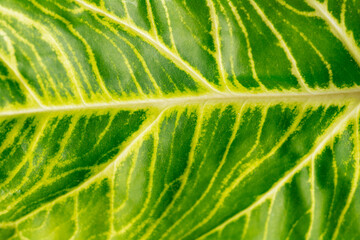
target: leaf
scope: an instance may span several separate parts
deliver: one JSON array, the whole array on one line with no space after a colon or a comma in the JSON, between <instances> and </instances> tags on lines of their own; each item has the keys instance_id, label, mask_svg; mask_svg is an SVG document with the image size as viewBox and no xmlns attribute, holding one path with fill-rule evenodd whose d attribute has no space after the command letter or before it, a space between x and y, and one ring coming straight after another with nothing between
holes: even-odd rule
<instances>
[{"instance_id":1,"label":"leaf","mask_svg":"<svg viewBox=\"0 0 360 240\"><path fill-rule=\"evenodd\" d=\"M135 0L123 1L101 0L1 0L0 6L0 239L358 239L360 234L360 194L359 190L360 148L359 128L360 100L360 4L358 0L327 1L305 0L247 0L241 1L219 0Z\"/></svg>"}]
</instances>

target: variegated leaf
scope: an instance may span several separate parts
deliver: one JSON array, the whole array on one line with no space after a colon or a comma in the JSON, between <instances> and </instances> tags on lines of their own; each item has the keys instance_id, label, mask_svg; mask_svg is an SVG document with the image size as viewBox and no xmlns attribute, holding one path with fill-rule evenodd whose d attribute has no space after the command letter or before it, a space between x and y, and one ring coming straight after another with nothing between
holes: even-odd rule
<instances>
[{"instance_id":1,"label":"variegated leaf","mask_svg":"<svg viewBox=\"0 0 360 240\"><path fill-rule=\"evenodd\" d=\"M360 235L360 189L359 185L360 157L360 0L54 0L0 0L0 239L293 239L358 239Z\"/></svg>"}]
</instances>

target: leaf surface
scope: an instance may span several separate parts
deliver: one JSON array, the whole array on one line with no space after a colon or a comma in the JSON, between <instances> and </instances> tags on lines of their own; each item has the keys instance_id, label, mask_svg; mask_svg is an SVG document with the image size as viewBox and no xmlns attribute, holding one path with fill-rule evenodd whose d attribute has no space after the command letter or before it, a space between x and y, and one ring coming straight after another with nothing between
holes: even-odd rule
<instances>
[{"instance_id":1,"label":"leaf surface","mask_svg":"<svg viewBox=\"0 0 360 240\"><path fill-rule=\"evenodd\" d=\"M359 190L360 150L360 87L360 2L356 0L295 0L248 0L244 1L208 0L140 0L124 1L102 0L40 0L2 0L0 4L0 239L357 239L360 234L360 194Z\"/></svg>"}]
</instances>

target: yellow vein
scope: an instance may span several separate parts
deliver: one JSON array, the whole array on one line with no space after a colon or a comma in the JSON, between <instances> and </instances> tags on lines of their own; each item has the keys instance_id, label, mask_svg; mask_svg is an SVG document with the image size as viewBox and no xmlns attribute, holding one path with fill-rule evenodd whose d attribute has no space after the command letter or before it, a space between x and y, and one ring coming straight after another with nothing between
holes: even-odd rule
<instances>
[{"instance_id":1,"label":"yellow vein","mask_svg":"<svg viewBox=\"0 0 360 240\"><path fill-rule=\"evenodd\" d=\"M241 92L246 92L248 89L243 86L238 80L235 72L234 65L233 57L232 54L229 61L230 61L231 72L233 81L233 85L237 87L235 88L238 88L238 91Z\"/></svg>"},{"instance_id":2,"label":"yellow vein","mask_svg":"<svg viewBox=\"0 0 360 240\"><path fill-rule=\"evenodd\" d=\"M150 166L149 171L149 182L148 186L146 199L142 206L141 211L132 219L128 221L127 225L122 228L119 232L120 233L124 233L141 218L146 211L148 207L152 197L152 191L154 178L155 166L157 158L157 151L159 143L159 137L158 133L159 131L159 127L157 124L153 129L154 135L153 150L153 154L152 154Z\"/></svg>"},{"instance_id":3,"label":"yellow vein","mask_svg":"<svg viewBox=\"0 0 360 240\"><path fill-rule=\"evenodd\" d=\"M110 182L109 186L110 192L109 196L110 202L110 206L109 211L110 217L109 221L110 227L109 233L110 231L110 237L108 238L112 239L111 238L115 233L114 227L115 221L115 213L114 209L115 201L115 186L116 172L117 168L115 164L114 164L112 168L111 174L109 176L109 182Z\"/></svg>"},{"instance_id":4,"label":"yellow vein","mask_svg":"<svg viewBox=\"0 0 360 240\"><path fill-rule=\"evenodd\" d=\"M299 15L305 16L308 17L312 17L316 16L316 13L315 12L311 12L301 11L293 7L287 3L283 0L276 0L277 2L289 10Z\"/></svg>"},{"instance_id":5,"label":"yellow vein","mask_svg":"<svg viewBox=\"0 0 360 240\"><path fill-rule=\"evenodd\" d=\"M37 104L43 108L45 108L45 107L40 99L36 93L35 93L27 82L18 70L16 66L16 60L15 62L13 58L9 61L8 62L4 55L7 55L1 52L0 50L0 59L13 73L19 81L20 84L25 88L32 98ZM4 32L0 31L0 35L3 36L7 44L10 51L10 55L15 56L15 51L11 43L10 39L5 38L8 36L4 36ZM1 6L0 9L1 11Z\"/></svg>"},{"instance_id":6,"label":"yellow vein","mask_svg":"<svg viewBox=\"0 0 360 240\"><path fill-rule=\"evenodd\" d=\"M236 8L231 1L228 1L228 3L235 18L240 28L243 33L245 38L247 51L250 65L252 73L252 75L254 79L259 85L262 91L266 91L266 87L263 85L258 77L255 66L255 62L253 57L252 50L250 42L248 33L246 28Z\"/></svg>"},{"instance_id":7,"label":"yellow vein","mask_svg":"<svg viewBox=\"0 0 360 240\"><path fill-rule=\"evenodd\" d=\"M173 32L171 25L171 22L169 13L165 0L161 0L162 5L164 9L166 18L167 20L168 30L169 28L170 39L172 46L173 51L178 55L178 53L175 42Z\"/></svg>"},{"instance_id":8,"label":"yellow vein","mask_svg":"<svg viewBox=\"0 0 360 240\"><path fill-rule=\"evenodd\" d=\"M14 142L16 137L18 137L20 133L23 134L24 134L21 130L24 125L25 121L25 118L21 118L23 119L16 119L16 121L14 124L14 126L12 126L10 131L7 133L3 133L2 136L6 138L5 139L0 145L0 153L4 153L3 152L7 147L14 146L15 143Z\"/></svg>"},{"instance_id":9,"label":"yellow vein","mask_svg":"<svg viewBox=\"0 0 360 240\"><path fill-rule=\"evenodd\" d=\"M67 176L68 176L74 173L74 172L78 172L84 170L86 170L88 172L94 171L94 167L76 167L78 168L74 168L65 172L63 172L54 176L50 177L52 178L44 179L43 181L46 185L50 185L55 183L60 180L61 180Z\"/></svg>"},{"instance_id":10,"label":"yellow vein","mask_svg":"<svg viewBox=\"0 0 360 240\"><path fill-rule=\"evenodd\" d=\"M225 178L223 182L226 183L223 185L227 184L238 167L239 166L242 164L243 160L249 158L250 155L255 151L258 146L260 142L260 138L262 133L264 123L265 123L266 118L268 111L269 106L266 106L266 108L263 108L262 111L262 116L259 124L255 142L251 148L244 157L237 162L237 163L232 169L226 178Z\"/></svg>"},{"instance_id":11,"label":"yellow vein","mask_svg":"<svg viewBox=\"0 0 360 240\"><path fill-rule=\"evenodd\" d=\"M77 74L72 65L67 55L59 43L55 40L54 36L50 33L44 25L40 23L35 21L21 13L0 6L0 11L1 13L14 18L23 24L32 26L40 31L42 35L42 39L47 42L51 46L52 46L64 67L67 74L73 82L77 89L80 97L84 105L85 104L86 104L84 99L80 90L80 86L78 84L77 78Z\"/></svg>"},{"instance_id":12,"label":"yellow vein","mask_svg":"<svg viewBox=\"0 0 360 240\"><path fill-rule=\"evenodd\" d=\"M20 189L23 183L27 181L28 181L27 177L32 169L32 166L33 158L31 158L31 155L36 152L36 147L39 142L46 127L47 127L48 117L47 117L40 122L39 123L40 127L38 127L33 136L29 149L23 157L23 161L22 159L18 164L15 169L10 172L6 180L1 185L1 186L5 186L13 180L17 174L26 163L28 160L29 162L29 166L26 170L26 174L16 188L12 190L12 191L8 193L11 194L15 192L19 189ZM9 204L5 212L0 212L0 215L9 211L9 210L14 203L10 204L12 205ZM7 195L3 195L0 199L3 200L6 196ZM23 137L26 137L26 133L24 131L23 133ZM16 200L15 203L16 205Z\"/></svg>"},{"instance_id":13,"label":"yellow vein","mask_svg":"<svg viewBox=\"0 0 360 240\"><path fill-rule=\"evenodd\" d=\"M84 105L86 105L86 101L85 100L82 91L81 93L81 88L78 82L77 72L76 72L71 63L66 53L53 37L51 34L46 34L45 36L44 34L44 39L48 39L47 41L54 47L56 52L59 57L60 61L64 66L65 70L69 76L74 85L77 92L80 97L81 101ZM51 41L53 44L50 43Z\"/></svg>"},{"instance_id":14,"label":"yellow vein","mask_svg":"<svg viewBox=\"0 0 360 240\"><path fill-rule=\"evenodd\" d=\"M161 53L166 57L174 62L178 66L196 80L203 84L209 91L213 92L222 93L212 86L201 74L201 73L196 70L178 55L174 53L164 45L155 39L147 32L137 27L132 24L117 17L106 11L100 9L92 5L87 3L82 0L74 0L84 7L94 12L104 16L121 25L126 31L130 31L144 40L154 47Z\"/></svg>"},{"instance_id":15,"label":"yellow vein","mask_svg":"<svg viewBox=\"0 0 360 240\"><path fill-rule=\"evenodd\" d=\"M114 211L117 212L121 211L126 205L129 198L130 192L129 194L130 188L131 178L132 178L134 170L135 170L135 165L138 158L138 154L139 150L134 153L134 154L130 156L131 158L130 168L126 179L126 186L125 195L123 198L121 204L119 201L120 205L115 208Z\"/></svg>"},{"instance_id":16,"label":"yellow vein","mask_svg":"<svg viewBox=\"0 0 360 240\"><path fill-rule=\"evenodd\" d=\"M269 225L271 217L273 207L276 197L276 193L274 193L274 195L269 199L270 203L270 205L268 209L265 225L264 231L263 240L266 240L267 238Z\"/></svg>"},{"instance_id":17,"label":"yellow vein","mask_svg":"<svg viewBox=\"0 0 360 240\"><path fill-rule=\"evenodd\" d=\"M222 168L226 162L227 157L231 146L232 146L233 141L234 141L240 125L243 110L246 104L244 102L239 111L236 115L236 118L232 129L232 133L227 145L225 151L221 160L215 172L210 180L210 182L206 189L202 194L198 200L179 218L173 223L161 237L159 240L166 238L176 226L182 222L190 213L194 211L197 206L201 203L206 196L207 196L215 182Z\"/></svg>"},{"instance_id":18,"label":"yellow vein","mask_svg":"<svg viewBox=\"0 0 360 240\"><path fill-rule=\"evenodd\" d=\"M226 199L235 188L239 185L241 181L258 167L267 159L276 153L276 152L283 144L289 137L292 133L296 131L299 124L302 118L302 112L292 124L289 129L278 142L271 150L271 151L260 159L255 159L258 160L248 163L246 167L250 166L244 170L228 187L221 192L220 198L208 215L202 219L202 221L197 224L192 230L187 232L185 236L191 235L191 233L205 224L215 215ZM233 168L234 169L238 168L239 163ZM233 171L228 175L233 174ZM232 177L227 177L228 180ZM224 183L223 185L229 185Z\"/></svg>"},{"instance_id":19,"label":"yellow vein","mask_svg":"<svg viewBox=\"0 0 360 240\"><path fill-rule=\"evenodd\" d=\"M232 54L230 54L230 59L229 59L231 71L233 82L231 82L232 85L236 87L238 91L243 92L247 90L248 89L244 88L242 84L237 80L235 71L234 66L234 55ZM229 33L230 35L231 43L232 47L234 45L234 41L233 28L230 22L230 19L227 12L226 11L223 4L222 4L220 0L217 0L217 4L219 4L220 8L220 10L225 17L228 28Z\"/></svg>"},{"instance_id":20,"label":"yellow vein","mask_svg":"<svg viewBox=\"0 0 360 240\"><path fill-rule=\"evenodd\" d=\"M297 63L289 48L284 40L282 36L275 27L258 5L256 3L254 0L250 0L250 3L254 8L263 21L268 27L278 40L287 57L290 62L292 67L291 71L294 76L296 77L301 88L308 92L310 92L310 90L302 76L297 65Z\"/></svg>"},{"instance_id":21,"label":"yellow vein","mask_svg":"<svg viewBox=\"0 0 360 240\"><path fill-rule=\"evenodd\" d=\"M71 22L67 20L59 15L45 8L36 2L32 0L30 0L34 5L44 13L64 23L68 30L77 38L81 41L86 50L86 52L89 57L89 61L91 66L93 70L99 85L101 89L109 99L113 99L110 93L107 89L104 81L100 74L99 70L96 63L96 59L94 54L91 48L85 39L78 31L77 32L71 23ZM73 54L75 58L77 62L76 54ZM82 68L80 64L79 63L78 65L81 70ZM70 45L69 46L72 53L73 51ZM84 79L87 80L86 76Z\"/></svg>"},{"instance_id":22,"label":"yellow vein","mask_svg":"<svg viewBox=\"0 0 360 240\"><path fill-rule=\"evenodd\" d=\"M186 0L182 0L181 2L179 1L180 4L172 5L172 10L176 8L177 13L178 13L179 17L186 16L186 17L190 17L194 24L198 25L198 26L203 32L207 32L208 30L207 26L204 26L197 15L197 13L191 10L188 5Z\"/></svg>"},{"instance_id":23,"label":"yellow vein","mask_svg":"<svg viewBox=\"0 0 360 240\"><path fill-rule=\"evenodd\" d=\"M36 61L32 56L28 56L24 49L18 49L18 52L22 54L23 59L27 60L29 65L29 69L33 70L35 74L35 78L37 81L40 87L37 92L41 92L41 96L42 100L44 103L49 102L49 97L50 99L49 93L50 93L52 89L58 97L60 99L55 99L58 100L60 104L64 104L64 102L60 94L56 90L56 86L50 76L49 76L49 81L43 81L44 79L48 79L46 76L41 76L41 73L39 72L38 65L39 65ZM32 76L29 76L29 80L31 79L32 81ZM33 88L37 89L37 86Z\"/></svg>"},{"instance_id":24,"label":"yellow vein","mask_svg":"<svg viewBox=\"0 0 360 240\"><path fill-rule=\"evenodd\" d=\"M77 193L74 197L74 216L73 214L75 228L73 233L70 239L68 240L75 240L76 238L77 233L79 230L79 221L78 217L79 219L78 213L79 205L78 200L79 202L78 198L78 194Z\"/></svg>"},{"instance_id":25,"label":"yellow vein","mask_svg":"<svg viewBox=\"0 0 360 240\"><path fill-rule=\"evenodd\" d=\"M215 57L215 53L207 46L203 44L201 39L197 36L200 34L196 31L194 31L193 25L197 23L198 27L203 28L199 31L203 31L205 34L209 34L208 31L199 20L197 16L193 14L194 13L190 10L185 1L182 2L183 6L177 4L173 5L172 11L174 12L175 10L177 17L181 19L180 20L184 27L188 30L195 41L199 47L208 53L212 56ZM185 9L186 11L183 10Z\"/></svg>"},{"instance_id":26,"label":"yellow vein","mask_svg":"<svg viewBox=\"0 0 360 240\"><path fill-rule=\"evenodd\" d=\"M296 227L299 223L301 219L305 216L307 215L305 214L304 214L300 216L291 227L285 239L286 240L290 240L294 238L291 238L291 236L293 233Z\"/></svg>"},{"instance_id":27,"label":"yellow vein","mask_svg":"<svg viewBox=\"0 0 360 240\"><path fill-rule=\"evenodd\" d=\"M334 35L335 36L341 41L344 46L349 52L360 67L360 49L357 45L354 38L348 32L346 28L344 23L340 24L331 14L328 10L325 4L320 3L314 0L306 0L306 1L309 5L315 9L319 17L321 18L329 25L330 29Z\"/></svg>"},{"instance_id":28,"label":"yellow vein","mask_svg":"<svg viewBox=\"0 0 360 240\"><path fill-rule=\"evenodd\" d=\"M281 101L284 102L300 102L307 101L310 99L314 102L329 102L342 101L345 102L351 99L358 103L360 99L360 89L352 88L343 90L335 91L320 91L316 94L293 92L278 92L253 94L249 93L239 94L217 95L219 94L208 95L206 94L202 95L178 97L162 98L157 98L142 100L129 100L120 102L98 103L93 103L85 105L76 105L52 106L45 109L41 108L28 108L15 110L1 111L0 114L0 118L5 117L21 115L30 115L42 113L83 110L98 109L106 109L127 108L132 109L136 108L153 107L161 108L178 105L189 105L198 104L206 102L234 102L244 100L256 102L270 101L277 102Z\"/></svg>"},{"instance_id":29,"label":"yellow vein","mask_svg":"<svg viewBox=\"0 0 360 240\"><path fill-rule=\"evenodd\" d=\"M32 231L34 230L38 230L42 228L46 225L46 221L48 220L49 216L49 210L43 210L44 215L42 217L40 212L38 216L39 217L38 222L37 221L38 226L28 225L24 227L24 226L25 225L21 226L21 231L25 231L28 230ZM16 226L17 229L20 226Z\"/></svg>"},{"instance_id":30,"label":"yellow vein","mask_svg":"<svg viewBox=\"0 0 360 240\"><path fill-rule=\"evenodd\" d=\"M166 108L159 113L155 116L153 115L142 124L142 127L125 142L121 145L126 147L120 151L117 156L116 156L104 167L102 169L79 185L75 187L70 191L65 194L55 198L52 202L48 202L39 207L33 211L25 215L13 222L9 222L6 224L11 225L18 224L49 206L53 205L57 202L70 196L82 190L87 188L97 180L97 179L102 177L108 173L112 168L114 164L119 164L119 162L123 161L125 156L132 150L133 146L143 139L143 138L148 132L152 130L152 127L158 123L166 110Z\"/></svg>"},{"instance_id":31,"label":"yellow vein","mask_svg":"<svg viewBox=\"0 0 360 240\"><path fill-rule=\"evenodd\" d=\"M41 67L45 73L46 76L49 80L53 88L56 89L53 79L47 70L39 54L36 50L35 46L32 44L26 39L21 36L12 26L8 24L4 21L0 20L0 23L4 25L14 36L30 48ZM29 57L27 57L27 59L30 64L37 75L37 79L43 93L47 95L45 96L48 97L48 95L43 83L41 80L40 74L38 72L36 67L34 67L34 63L33 62L34 60ZM60 99L61 97L56 91L56 93Z\"/></svg>"},{"instance_id":32,"label":"yellow vein","mask_svg":"<svg viewBox=\"0 0 360 240\"><path fill-rule=\"evenodd\" d=\"M112 39L100 30L96 28L92 27L91 23L85 22L86 26L87 25L97 33L102 36L111 43L114 48L118 51L124 60L124 62L135 85L137 90L141 95L145 95L140 85L138 80L137 80L133 70L129 61L125 54L123 52L116 44ZM159 88L156 83L153 83L155 88L160 92Z\"/></svg>"},{"instance_id":33,"label":"yellow vein","mask_svg":"<svg viewBox=\"0 0 360 240\"><path fill-rule=\"evenodd\" d=\"M332 160L332 166L334 173L334 178L333 176L334 183L334 187L331 201L330 208L328 212L327 219L326 217L327 222L322 233L321 232L320 238L321 240L325 236L329 228L329 226L331 223L331 221L330 221L333 211L336 195L337 186L338 182L338 172L336 158L335 152L333 148L334 148L334 141L332 141L330 147L331 145Z\"/></svg>"},{"instance_id":34,"label":"yellow vein","mask_svg":"<svg viewBox=\"0 0 360 240\"><path fill-rule=\"evenodd\" d=\"M289 137L290 135L296 131L299 124L302 119L303 113L304 115L304 110L300 111L302 112L299 112L297 117L287 131L270 150L266 155L259 159L256 159L256 161L250 162L246 164L245 163L244 171L237 177L236 181L239 182L260 165L267 159L276 153L276 152ZM227 186L229 181L233 176L236 171L243 163L242 164L243 159L244 159L249 157L252 152L257 148L253 147L252 148L249 152L248 152L246 156L234 166L223 182L223 186ZM259 144L258 140L261 136L263 126L266 119L266 115L264 113L263 116L259 125L259 129L255 146Z\"/></svg>"},{"instance_id":35,"label":"yellow vein","mask_svg":"<svg viewBox=\"0 0 360 240\"><path fill-rule=\"evenodd\" d=\"M180 126L179 122L184 110L178 110L176 113L176 117L174 127L175 127L172 135L170 149L170 156L167 162L167 166L164 175L164 182L166 183L169 177L169 175L171 172L171 168L174 157L174 152L175 136L177 132L177 127Z\"/></svg>"},{"instance_id":36,"label":"yellow vein","mask_svg":"<svg viewBox=\"0 0 360 240\"><path fill-rule=\"evenodd\" d=\"M189 37L191 33L191 36L195 41L199 47L208 53L215 58L216 58L215 53L207 46L203 44L201 39L198 37L198 33L194 31L193 27L192 26L193 23L190 22L190 26L187 22L188 19L184 19L184 16L180 14L177 16L179 17L182 24L188 31L190 34L188 35ZM181 11L181 9L177 9L176 11ZM176 7L178 7L177 5ZM216 59L215 60L216 62Z\"/></svg>"},{"instance_id":37,"label":"yellow vein","mask_svg":"<svg viewBox=\"0 0 360 240\"><path fill-rule=\"evenodd\" d=\"M22 232L16 232L16 234L15 234L9 238L8 239L8 240L15 239L19 239L20 237L20 240L32 240L29 238L24 236Z\"/></svg>"},{"instance_id":38,"label":"yellow vein","mask_svg":"<svg viewBox=\"0 0 360 240\"><path fill-rule=\"evenodd\" d=\"M57 2L50 2L55 5L59 8L59 9L70 12L74 14L80 14L84 12L84 9L80 7L74 6L70 6L73 8L68 8L64 6ZM45 0L48 1L50 0Z\"/></svg>"},{"instance_id":39,"label":"yellow vein","mask_svg":"<svg viewBox=\"0 0 360 240\"><path fill-rule=\"evenodd\" d=\"M316 47L313 43L313 42L308 39L303 32L301 32L298 28L293 25L288 21L285 19L283 20L289 25L303 38L305 42L307 42L319 57L324 64L328 72L329 76L329 89L339 89L334 85L333 80L333 74L330 63L328 62L322 54Z\"/></svg>"},{"instance_id":40,"label":"yellow vein","mask_svg":"<svg viewBox=\"0 0 360 240\"><path fill-rule=\"evenodd\" d=\"M121 0L122 5L123 5L126 16L126 20L127 19L131 22L133 22L132 18L130 16L127 6L127 1L125 0Z\"/></svg>"},{"instance_id":41,"label":"yellow vein","mask_svg":"<svg viewBox=\"0 0 360 240\"><path fill-rule=\"evenodd\" d=\"M210 146L214 144L214 139L217 143L218 139L215 139L216 134L219 126L220 120L223 116L224 110L229 106L227 105L223 105L222 107L221 105L220 111L217 115L218 120L216 121L215 125L211 128L212 130L211 135L207 140L207 145ZM206 152L202 152L202 157L200 161L200 163L197 167L198 171L196 171L196 175L193 181L192 182L193 186L197 186L195 185L197 184L199 179L201 179L200 175L201 173L200 169L202 169L203 165L207 162L209 150L213 148L209 147L204 151ZM214 110L220 106L212 106L216 108L215 109L211 108L212 107L207 108L207 103L205 103L204 106L205 107L207 112L213 112L217 110ZM204 122L208 122L212 116L210 115L208 115L209 118L204 119Z\"/></svg>"},{"instance_id":42,"label":"yellow vein","mask_svg":"<svg viewBox=\"0 0 360 240\"><path fill-rule=\"evenodd\" d=\"M335 134L342 130L343 130L344 126L348 121L358 110L358 106L352 106L347 109L327 130L324 134L317 139L317 144L314 144L314 147L310 150L308 154L303 157L296 166L284 174L284 176L277 181L267 192L257 198L258 199L246 208L238 213L212 229L205 233L201 237L203 238L215 232L224 227L230 223L235 221L244 215L248 214L258 206L260 205L275 193L290 180L292 179L294 175L300 171L309 164L309 163L315 156L321 152L328 142L330 140L334 137Z\"/></svg>"},{"instance_id":43,"label":"yellow vein","mask_svg":"<svg viewBox=\"0 0 360 240\"><path fill-rule=\"evenodd\" d=\"M55 34L57 34L59 41L62 41L69 51L69 58L73 60L79 70L79 77L82 76L83 82L82 84L79 78L79 80L80 86L85 87L85 86L89 89L93 88L92 87L84 71L83 66L79 61L79 54L76 54L71 44L66 39L58 29L52 22L48 21L45 22L48 24L52 27ZM67 91L70 93L70 97L75 100L81 100L81 96L79 94L79 90L75 88L77 87L76 86L74 83L75 87L74 93L73 92L73 88L71 88L71 91L67 89ZM86 98L86 100L90 100L89 99L87 94L86 91L82 98ZM83 87L80 90L84 91ZM74 95L75 92L75 96L72 95ZM75 99L73 98L76 97Z\"/></svg>"},{"instance_id":44,"label":"yellow vein","mask_svg":"<svg viewBox=\"0 0 360 240\"><path fill-rule=\"evenodd\" d=\"M94 143L93 149L95 149L100 143L104 137L106 133L109 133L110 128L115 118L116 114L110 113L109 112L110 116L109 119L104 129L103 130L96 138L97 139L95 145Z\"/></svg>"},{"instance_id":45,"label":"yellow vein","mask_svg":"<svg viewBox=\"0 0 360 240\"><path fill-rule=\"evenodd\" d=\"M345 26L346 22L345 23L346 11L346 6L347 0L344 0L341 7L340 24L341 22L342 26Z\"/></svg>"},{"instance_id":46,"label":"yellow vein","mask_svg":"<svg viewBox=\"0 0 360 240\"><path fill-rule=\"evenodd\" d=\"M158 196L157 200L153 206L150 208L152 209L150 213L149 212L149 217L147 218L143 221L141 223L135 230L131 232L131 235L129 235L129 239L133 239L141 230L142 229L148 224L152 224L151 223L153 219L151 218L154 214L162 200L165 195L170 188L171 187L181 179L179 178L177 178L168 184L165 184L163 189L159 196Z\"/></svg>"},{"instance_id":47,"label":"yellow vein","mask_svg":"<svg viewBox=\"0 0 360 240\"><path fill-rule=\"evenodd\" d=\"M71 218L67 218L63 220L58 222L57 224L48 224L48 225L44 227L43 231L46 231L46 236L59 236L65 230L62 230L68 226L66 226L70 221L71 223ZM51 221L49 218L49 222ZM30 238L29 240L31 240Z\"/></svg>"},{"instance_id":48,"label":"yellow vein","mask_svg":"<svg viewBox=\"0 0 360 240\"><path fill-rule=\"evenodd\" d=\"M174 91L174 95L180 95L181 93L181 92L174 81L169 74L162 65L157 58L156 60L155 58L155 61L158 65L164 74L165 74L168 81L168 83L167 83L169 86L172 85L176 88Z\"/></svg>"},{"instance_id":49,"label":"yellow vein","mask_svg":"<svg viewBox=\"0 0 360 240\"><path fill-rule=\"evenodd\" d=\"M140 240L149 239L149 238L153 232L161 222L170 212L170 211L174 206L176 202L181 195L186 186L187 181L190 174L192 170L192 166L195 160L195 153L197 145L198 142L200 138L204 112L204 107L200 107L202 108L199 110L197 122L191 144L191 148L189 154L187 165L183 174L181 177L182 178L181 185L179 189L176 193L170 204L167 206L165 210L157 220L148 229L145 233L140 239Z\"/></svg>"},{"instance_id":50,"label":"yellow vein","mask_svg":"<svg viewBox=\"0 0 360 240\"><path fill-rule=\"evenodd\" d=\"M332 237L332 240L336 240L344 220L346 214L351 204L358 186L360 170L360 143L359 130L360 132L359 123L359 113L360 107L357 107L355 120L354 152L354 175L352 179L351 185L351 189L350 191L344 207L342 210L340 215Z\"/></svg>"},{"instance_id":51,"label":"yellow vein","mask_svg":"<svg viewBox=\"0 0 360 240\"><path fill-rule=\"evenodd\" d=\"M152 35L153 35L156 41L159 41L159 37L157 31L156 24L153 13L152 8L150 1L151 0L146 0L147 16L148 19L150 23Z\"/></svg>"},{"instance_id":52,"label":"yellow vein","mask_svg":"<svg viewBox=\"0 0 360 240\"><path fill-rule=\"evenodd\" d=\"M96 16L95 17L99 22L105 26L113 33L122 40L129 46L136 56L140 62L145 72L148 76L151 82L157 91L158 96L159 95L162 95L162 92L159 86L153 76L144 58L143 57L133 44L125 38L120 35L119 34L110 24Z\"/></svg>"},{"instance_id":53,"label":"yellow vein","mask_svg":"<svg viewBox=\"0 0 360 240\"><path fill-rule=\"evenodd\" d=\"M210 10L210 18L212 23L212 27L211 34L212 35L215 46L215 53L218 69L220 75L220 79L223 84L227 90L227 91L231 91L228 86L227 83L227 74L224 68L222 60L221 45L220 30L219 21L213 1L214 0L207 0L207 4Z\"/></svg>"},{"instance_id":54,"label":"yellow vein","mask_svg":"<svg viewBox=\"0 0 360 240\"><path fill-rule=\"evenodd\" d=\"M18 240L20 237L20 240L26 239L24 240L31 240L27 238L22 235L22 232L18 232L20 231L16 228L15 227L15 231L13 235L9 238L6 240L11 240L15 239Z\"/></svg>"},{"instance_id":55,"label":"yellow vein","mask_svg":"<svg viewBox=\"0 0 360 240\"><path fill-rule=\"evenodd\" d=\"M71 122L69 126L66 130L62 139L58 139L56 140L60 142L59 150L58 148L56 155L53 157L52 158L49 165L47 166L46 170L43 175L42 178L45 179L48 177L53 170L55 166L59 167L58 163L61 162L62 159L61 158L63 154L66 147L67 146L69 145L69 141L72 136L74 130L80 118L80 115L77 115L71 119Z\"/></svg>"},{"instance_id":56,"label":"yellow vein","mask_svg":"<svg viewBox=\"0 0 360 240\"><path fill-rule=\"evenodd\" d=\"M309 211L311 215L310 220L309 227L307 232L305 236L306 236L306 240L309 240L311 236L314 223L315 213L315 209L316 205L315 200L315 155L311 161L310 168L310 184L311 202L311 207Z\"/></svg>"},{"instance_id":57,"label":"yellow vein","mask_svg":"<svg viewBox=\"0 0 360 240\"><path fill-rule=\"evenodd\" d=\"M42 127L37 129L34 136L35 136L34 143L31 144L30 151L27 151L23 161L17 166L16 171L18 171L14 173L12 177L13 178L8 181L12 180L26 163L28 159L29 165L26 169L26 172L21 181L11 192L15 192L22 189L23 186L27 183L29 175L30 175L32 170L33 170L33 158L30 157L35 153L36 153L36 148L45 130L48 125L49 120L50 116L48 116L40 122ZM44 186L45 185L39 184L41 185L33 185L24 193L9 205L7 210L0 213L3 214L8 213L10 209L14 207L18 204L28 196L38 189ZM51 128L50 134L49 132L48 135L51 136L54 132L56 128L56 125ZM40 180L38 180L44 184L47 182L45 181L41 181L44 179L44 175L41 175ZM18 210L15 211L18 212L24 207L16 209ZM43 159L43 156L40 157ZM50 163L53 164L53 162Z\"/></svg>"},{"instance_id":58,"label":"yellow vein","mask_svg":"<svg viewBox=\"0 0 360 240\"><path fill-rule=\"evenodd\" d=\"M245 237L246 236L249 225L250 220L251 216L251 212L245 215L245 222L241 236L241 240L243 240ZM200 239L203 237L198 238Z\"/></svg>"},{"instance_id":59,"label":"yellow vein","mask_svg":"<svg viewBox=\"0 0 360 240\"><path fill-rule=\"evenodd\" d=\"M102 8L106 8L105 3L105 1L104 0L100 0L99 6Z\"/></svg>"}]
</instances>

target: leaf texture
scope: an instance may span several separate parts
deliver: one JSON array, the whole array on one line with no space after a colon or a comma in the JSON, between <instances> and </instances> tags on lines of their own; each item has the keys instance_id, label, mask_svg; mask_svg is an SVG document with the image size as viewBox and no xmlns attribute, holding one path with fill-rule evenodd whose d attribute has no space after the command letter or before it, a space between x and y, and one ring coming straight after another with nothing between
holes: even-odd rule
<instances>
[{"instance_id":1,"label":"leaf texture","mask_svg":"<svg viewBox=\"0 0 360 240\"><path fill-rule=\"evenodd\" d=\"M360 194L359 190L360 152L360 0L247 0L243 1L227 0L138 0L124 1L102 0L1 0L0 5L0 239L297 239L356 239L360 237Z\"/></svg>"}]
</instances>

